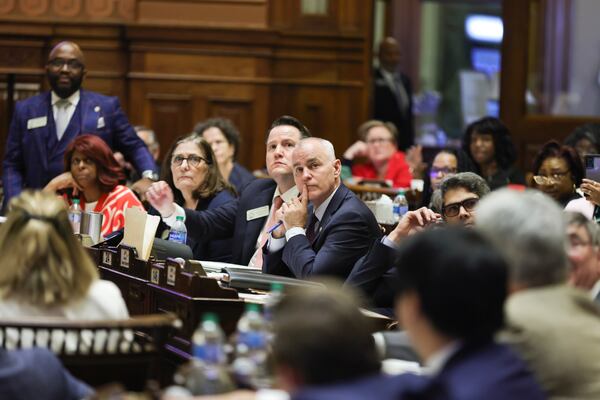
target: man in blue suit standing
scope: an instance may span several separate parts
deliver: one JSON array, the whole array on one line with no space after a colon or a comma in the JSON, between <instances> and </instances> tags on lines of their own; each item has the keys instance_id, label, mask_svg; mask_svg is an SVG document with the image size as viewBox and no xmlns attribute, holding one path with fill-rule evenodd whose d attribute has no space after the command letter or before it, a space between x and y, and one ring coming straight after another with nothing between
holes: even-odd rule
<instances>
[{"instance_id":1,"label":"man in blue suit standing","mask_svg":"<svg viewBox=\"0 0 600 400\"><path fill-rule=\"evenodd\" d=\"M69 172L64 174L64 152L69 143L78 135L87 133L99 135L112 149L122 152L142 174L144 181L139 185L148 187L155 175L156 166L145 144L137 135L128 121L120 106L118 99L81 89L81 85L86 73L84 55L77 44L65 41L58 44L51 50L46 67L46 74L52 90L30 98L16 104L9 131L3 166L4 204L26 188L41 189L52 179L63 173L62 187L66 188L75 186Z\"/></svg>"}]
</instances>

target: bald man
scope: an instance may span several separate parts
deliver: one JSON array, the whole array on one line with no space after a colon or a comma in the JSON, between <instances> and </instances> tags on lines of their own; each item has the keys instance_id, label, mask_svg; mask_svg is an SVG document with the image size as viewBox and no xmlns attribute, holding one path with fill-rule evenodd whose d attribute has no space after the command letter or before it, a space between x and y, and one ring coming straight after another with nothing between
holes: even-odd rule
<instances>
[{"instance_id":1,"label":"bald man","mask_svg":"<svg viewBox=\"0 0 600 400\"><path fill-rule=\"evenodd\" d=\"M401 56L400 48L398 42L393 37L385 37L380 44L378 54L379 66L374 69L373 86L373 119L394 123L398 131L398 149L405 151L414 143L414 129L412 105L412 87L409 78L398 69Z\"/></svg>"},{"instance_id":2,"label":"bald man","mask_svg":"<svg viewBox=\"0 0 600 400\"><path fill-rule=\"evenodd\" d=\"M340 178L341 162L336 158L333 146L329 141L318 138L307 138L300 141L292 153L292 161L295 184L301 194L282 205L277 215L277 219L283 222L282 226L272 232L272 236L265 246L263 255L264 259L263 272L305 279L318 275L334 276L344 279L348 276L354 263L367 252L370 245L374 239L381 237L381 232L373 214L351 191L342 184Z\"/></svg>"},{"instance_id":3,"label":"bald man","mask_svg":"<svg viewBox=\"0 0 600 400\"><path fill-rule=\"evenodd\" d=\"M83 53L76 43L66 41L58 44L51 50L46 67L46 75L52 90L17 103L10 126L3 166L4 201L6 205L10 199L26 188L41 189L53 178L62 174L60 189L68 189L75 184L66 169L63 158L66 147L77 136L85 133L98 135L114 150L122 153L130 160L145 179L139 183L143 186L149 186L156 171L156 165L144 142L139 138L125 116L116 97L109 97L81 89L82 82L87 72Z\"/></svg>"}]
</instances>

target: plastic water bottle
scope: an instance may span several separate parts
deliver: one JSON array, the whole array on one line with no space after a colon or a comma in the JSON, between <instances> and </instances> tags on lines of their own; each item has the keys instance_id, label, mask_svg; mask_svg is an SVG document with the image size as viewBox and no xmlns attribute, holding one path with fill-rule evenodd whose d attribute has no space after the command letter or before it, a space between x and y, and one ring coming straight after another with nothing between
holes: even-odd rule
<instances>
[{"instance_id":1,"label":"plastic water bottle","mask_svg":"<svg viewBox=\"0 0 600 400\"><path fill-rule=\"evenodd\" d=\"M404 214L408 213L408 203L403 191L399 191L393 201L393 213L394 223L398 223Z\"/></svg>"},{"instance_id":2,"label":"plastic water bottle","mask_svg":"<svg viewBox=\"0 0 600 400\"><path fill-rule=\"evenodd\" d=\"M193 357L191 361L190 370L187 375L185 386L195 395L223 393L232 389L232 384L226 369L226 356L224 348L224 334L219 325L217 314L209 313L205 313L201 323L194 333L192 338L193 346L192 353Z\"/></svg>"},{"instance_id":3,"label":"plastic water bottle","mask_svg":"<svg viewBox=\"0 0 600 400\"><path fill-rule=\"evenodd\" d=\"M233 364L233 370L238 384L244 387L257 388L262 388L269 387L271 382L270 380L268 366L268 355L267 330L266 323L259 309L259 305L250 303L246 305L246 310L238 322L235 347L235 360Z\"/></svg>"},{"instance_id":4,"label":"plastic water bottle","mask_svg":"<svg viewBox=\"0 0 600 400\"><path fill-rule=\"evenodd\" d=\"M72 226L73 232L78 235L80 232L82 213L80 206L80 200L76 198L72 200L72 204L69 208L68 213L68 217L70 222Z\"/></svg>"},{"instance_id":5,"label":"plastic water bottle","mask_svg":"<svg viewBox=\"0 0 600 400\"><path fill-rule=\"evenodd\" d=\"M171 241L183 244L186 244L187 236L187 229L183 220L183 216L177 216L175 224L171 228L169 235L168 240Z\"/></svg>"},{"instance_id":6,"label":"plastic water bottle","mask_svg":"<svg viewBox=\"0 0 600 400\"><path fill-rule=\"evenodd\" d=\"M266 325L267 333L267 342L271 344L273 337L273 331L274 311L277 305L281 300L283 296L283 284L274 281L271 285L269 296L263 308L263 313Z\"/></svg>"}]
</instances>

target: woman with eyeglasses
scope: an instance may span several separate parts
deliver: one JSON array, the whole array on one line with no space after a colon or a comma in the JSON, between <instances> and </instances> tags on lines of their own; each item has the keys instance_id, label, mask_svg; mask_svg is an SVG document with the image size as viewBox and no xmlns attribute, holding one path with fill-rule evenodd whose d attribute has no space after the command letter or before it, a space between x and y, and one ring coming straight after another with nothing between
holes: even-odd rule
<instances>
[{"instance_id":1,"label":"woman with eyeglasses","mask_svg":"<svg viewBox=\"0 0 600 400\"><path fill-rule=\"evenodd\" d=\"M162 183L170 186L174 197L173 201L184 208L199 210L208 210L217 208L226 203L235 199L235 190L222 176L219 169L218 163L209 143L196 133L177 139L165 156L162 168ZM208 238L201 242L194 242L188 236L188 244L192 249L195 259L201 260L229 262L231 258L231 240L212 240ZM157 235L166 236L168 226L162 222ZM158 215L158 211L151 209L151 213Z\"/></svg>"},{"instance_id":2,"label":"woman with eyeglasses","mask_svg":"<svg viewBox=\"0 0 600 400\"><path fill-rule=\"evenodd\" d=\"M132 207L144 209L142 204L134 192L125 186L119 184L124 178L124 174L111 149L101 138L95 135L86 134L79 136L69 144L65 153L64 161L66 172L56 177L47 184L44 190L54 192L62 192L70 205L74 197L79 199L82 210L103 213L101 233L103 237L124 227L125 219L125 210Z\"/></svg>"},{"instance_id":3,"label":"woman with eyeglasses","mask_svg":"<svg viewBox=\"0 0 600 400\"><path fill-rule=\"evenodd\" d=\"M581 197L576 190L581 183L584 175L584 170L583 165L579 156L575 149L569 146L565 146L553 140L545 144L536 156L533 163L534 180L534 186L554 199L564 207L572 200L577 199Z\"/></svg>"},{"instance_id":4,"label":"woman with eyeglasses","mask_svg":"<svg viewBox=\"0 0 600 400\"><path fill-rule=\"evenodd\" d=\"M431 208L431 198L434 191L440 188L440 184L446 177L455 175L460 172L472 172L475 168L466 154L461 149L443 149L436 154L431 164L431 166L424 180L424 187L422 201L422 206Z\"/></svg>"},{"instance_id":5,"label":"woman with eyeglasses","mask_svg":"<svg viewBox=\"0 0 600 400\"><path fill-rule=\"evenodd\" d=\"M358 129L360 140L356 142L346 150L343 156L342 164L347 168L351 168L352 176L356 178L378 180L390 182L392 187L410 188L412 175L404 153L397 149L397 129L392 123L372 120L364 123ZM359 158L365 158L367 163L358 163Z\"/></svg>"},{"instance_id":6,"label":"woman with eyeglasses","mask_svg":"<svg viewBox=\"0 0 600 400\"><path fill-rule=\"evenodd\" d=\"M499 119L491 117L485 117L472 123L467 127L463 138L462 147L465 153L470 157L476 168L475 172L486 180L490 188L493 190L503 186L512 185L516 185L525 186L525 179L523 173L513 165L516 160L516 151L508 129Z\"/></svg>"}]
</instances>

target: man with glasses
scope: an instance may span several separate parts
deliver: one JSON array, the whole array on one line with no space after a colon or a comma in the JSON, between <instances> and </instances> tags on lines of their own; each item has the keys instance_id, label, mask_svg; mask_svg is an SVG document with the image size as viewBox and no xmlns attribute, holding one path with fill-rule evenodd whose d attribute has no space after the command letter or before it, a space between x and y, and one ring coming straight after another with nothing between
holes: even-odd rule
<instances>
[{"instance_id":1,"label":"man with glasses","mask_svg":"<svg viewBox=\"0 0 600 400\"><path fill-rule=\"evenodd\" d=\"M58 44L51 50L46 67L46 75L52 90L17 103L9 130L3 167L4 200L6 205L11 198L17 195L25 188L42 188L52 179L62 174L63 178L60 190L75 186L69 172L64 173L63 157L68 144L77 136L85 133L94 134L102 138L113 150L122 152L142 174L140 185L148 187L156 172L156 165L144 142L139 138L125 116L116 97L109 97L81 89L81 85L86 74L84 55L77 44L66 41Z\"/></svg>"},{"instance_id":2,"label":"man with glasses","mask_svg":"<svg viewBox=\"0 0 600 400\"><path fill-rule=\"evenodd\" d=\"M462 172L448 177L442 181L440 188L442 202L441 215L425 207L406 213L392 232L381 240L375 241L369 252L355 264L346 283L361 288L366 294L370 296L377 307L388 308L392 306L394 293L393 284L395 277L395 271L390 269L396 256L396 250L402 241L414 232L442 222L450 225L472 227L474 222L475 214L474 210L479 200L490 192L490 188L482 177L472 172Z\"/></svg>"}]
</instances>

